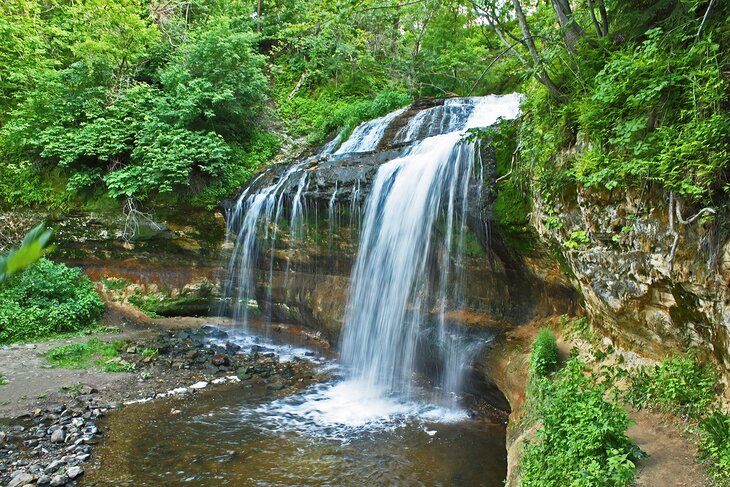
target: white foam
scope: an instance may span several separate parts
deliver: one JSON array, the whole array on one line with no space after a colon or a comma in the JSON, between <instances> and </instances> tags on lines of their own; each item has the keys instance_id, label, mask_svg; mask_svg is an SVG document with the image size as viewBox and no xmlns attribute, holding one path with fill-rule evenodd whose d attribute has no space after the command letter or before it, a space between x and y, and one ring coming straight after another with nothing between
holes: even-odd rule
<instances>
[{"instance_id":1,"label":"white foam","mask_svg":"<svg viewBox=\"0 0 730 487\"><path fill-rule=\"evenodd\" d=\"M250 410L243 409L243 416L254 416L265 423L271 429L277 431L293 431L303 435L339 440L346 442L362 434L389 431L415 423L431 424L459 422L468 419L467 413L462 409L443 407L419 401L404 401L382 394L375 394L366 384L352 380L316 385L300 394L279 399Z\"/></svg>"}]
</instances>

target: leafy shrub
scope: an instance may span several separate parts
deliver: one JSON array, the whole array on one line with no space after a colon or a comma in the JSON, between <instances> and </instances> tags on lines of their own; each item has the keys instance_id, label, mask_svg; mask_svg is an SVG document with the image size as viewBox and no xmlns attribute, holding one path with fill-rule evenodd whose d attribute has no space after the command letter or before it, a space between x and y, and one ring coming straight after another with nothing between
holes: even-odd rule
<instances>
[{"instance_id":1,"label":"leafy shrub","mask_svg":"<svg viewBox=\"0 0 730 487\"><path fill-rule=\"evenodd\" d=\"M655 408L676 414L693 418L697 418L710 407L715 400L717 383L716 371L710 366L705 364L700 364L691 356L686 358L677 357L664 360L659 364L651 368L645 367L638 368L630 377L630 386L626 394L627 399L635 408Z\"/></svg>"},{"instance_id":2,"label":"leafy shrub","mask_svg":"<svg viewBox=\"0 0 730 487\"><path fill-rule=\"evenodd\" d=\"M287 101L281 108L281 113L288 121L288 128L290 132L296 135L308 134L308 142L313 143L322 143L326 137L334 132L340 133L343 140L350 135L353 129L361 122L382 116L394 110L411 102L411 96L402 92L389 89L385 89L373 97L358 97L343 95L335 90L321 90L317 92L296 97Z\"/></svg>"},{"instance_id":3,"label":"leafy shrub","mask_svg":"<svg viewBox=\"0 0 730 487\"><path fill-rule=\"evenodd\" d=\"M527 442L520 464L522 475L521 479L523 487L560 487L621 486L629 485L633 479L635 471L634 460L639 457L641 452L625 434L630 422L624 409L614 400L606 401L607 385L598 381L594 374L585 375L585 364L576 358L571 358L553 380L545 379L539 382L545 399L538 405L537 418L541 423L534 442Z\"/></svg>"},{"instance_id":4,"label":"leafy shrub","mask_svg":"<svg viewBox=\"0 0 730 487\"><path fill-rule=\"evenodd\" d=\"M134 364L130 364L120 360L119 353L126 345L125 341L104 342L97 339L91 339L85 343L81 343L66 345L54 348L48 351L45 356L52 366L56 367L71 368L77 369L95 366L100 368L106 372L130 372L135 369Z\"/></svg>"},{"instance_id":5,"label":"leafy shrub","mask_svg":"<svg viewBox=\"0 0 730 487\"><path fill-rule=\"evenodd\" d=\"M542 328L533 343L530 361L530 377L545 377L557 370L559 354L556 337L554 333L547 328Z\"/></svg>"},{"instance_id":6,"label":"leafy shrub","mask_svg":"<svg viewBox=\"0 0 730 487\"><path fill-rule=\"evenodd\" d=\"M723 414L720 412L715 412L700 423L700 435L701 439L700 448L703 456L711 461L709 469L713 476L720 482L730 483L730 415Z\"/></svg>"},{"instance_id":7,"label":"leafy shrub","mask_svg":"<svg viewBox=\"0 0 730 487\"><path fill-rule=\"evenodd\" d=\"M60 333L76 331L93 326L103 313L104 305L88 278L83 275L79 269L67 267L63 264L56 264L46 259L42 259L22 273L6 281L0 288L0 343L42 339Z\"/></svg>"}]
</instances>

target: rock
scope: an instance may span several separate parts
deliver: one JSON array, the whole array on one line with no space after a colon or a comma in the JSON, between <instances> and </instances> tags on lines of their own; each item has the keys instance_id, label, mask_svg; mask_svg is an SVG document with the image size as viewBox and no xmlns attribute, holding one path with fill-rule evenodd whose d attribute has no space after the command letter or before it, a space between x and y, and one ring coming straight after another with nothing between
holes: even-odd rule
<instances>
[{"instance_id":1,"label":"rock","mask_svg":"<svg viewBox=\"0 0 730 487\"><path fill-rule=\"evenodd\" d=\"M7 485L7 487L19 487L31 483L34 479L33 475L23 472L12 478L12 479Z\"/></svg>"},{"instance_id":2,"label":"rock","mask_svg":"<svg viewBox=\"0 0 730 487\"><path fill-rule=\"evenodd\" d=\"M60 487L65 485L68 483L69 479L65 474L60 474L62 475L57 475L53 476L51 480L49 485L52 487Z\"/></svg>"},{"instance_id":3,"label":"rock","mask_svg":"<svg viewBox=\"0 0 730 487\"><path fill-rule=\"evenodd\" d=\"M2 446L5 444L7 436L7 433L0 431L0 446Z\"/></svg>"},{"instance_id":4,"label":"rock","mask_svg":"<svg viewBox=\"0 0 730 487\"><path fill-rule=\"evenodd\" d=\"M203 389L204 388L208 386L208 382L204 381L200 381L190 386L190 389L197 390Z\"/></svg>"},{"instance_id":5,"label":"rock","mask_svg":"<svg viewBox=\"0 0 730 487\"><path fill-rule=\"evenodd\" d=\"M52 433L51 438L51 442L54 443L62 443L64 442L66 437L64 428L62 427L57 429Z\"/></svg>"},{"instance_id":6,"label":"rock","mask_svg":"<svg viewBox=\"0 0 730 487\"><path fill-rule=\"evenodd\" d=\"M59 468L65 465L65 462L61 460L56 460L52 462L44 469L44 473L49 474L55 473Z\"/></svg>"},{"instance_id":7,"label":"rock","mask_svg":"<svg viewBox=\"0 0 730 487\"><path fill-rule=\"evenodd\" d=\"M214 326L210 325L203 325L201 328L205 335L212 338L220 339L227 338L228 334L224 331Z\"/></svg>"},{"instance_id":8,"label":"rock","mask_svg":"<svg viewBox=\"0 0 730 487\"><path fill-rule=\"evenodd\" d=\"M267 387L267 389L274 391L278 391L284 389L285 385L282 383L272 383L274 384L269 384Z\"/></svg>"},{"instance_id":9,"label":"rock","mask_svg":"<svg viewBox=\"0 0 730 487\"><path fill-rule=\"evenodd\" d=\"M37 481L37 485L43 485L41 486L49 485L51 481L51 477L48 475L43 475L39 477Z\"/></svg>"},{"instance_id":10,"label":"rock","mask_svg":"<svg viewBox=\"0 0 730 487\"><path fill-rule=\"evenodd\" d=\"M84 469L78 466L74 466L67 469L66 474L68 478L72 480L77 478L84 474Z\"/></svg>"},{"instance_id":11,"label":"rock","mask_svg":"<svg viewBox=\"0 0 730 487\"><path fill-rule=\"evenodd\" d=\"M230 360L228 356L224 354L216 354L211 360L213 365L220 366L229 366L230 364Z\"/></svg>"}]
</instances>

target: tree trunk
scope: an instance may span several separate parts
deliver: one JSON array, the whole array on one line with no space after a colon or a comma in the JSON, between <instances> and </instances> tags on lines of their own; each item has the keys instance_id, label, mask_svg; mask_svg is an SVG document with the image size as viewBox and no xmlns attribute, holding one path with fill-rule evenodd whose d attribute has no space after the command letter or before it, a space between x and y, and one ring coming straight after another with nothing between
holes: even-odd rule
<instances>
[{"instance_id":1,"label":"tree trunk","mask_svg":"<svg viewBox=\"0 0 730 487\"><path fill-rule=\"evenodd\" d=\"M261 32L261 23L262 5L262 1L264 0L258 0L257 3L257 32Z\"/></svg>"},{"instance_id":2,"label":"tree trunk","mask_svg":"<svg viewBox=\"0 0 730 487\"><path fill-rule=\"evenodd\" d=\"M584 30L573 18L573 14L568 0L552 0L553 9L559 24L564 33L567 48L573 54L575 46L579 39L583 38L586 34Z\"/></svg>"},{"instance_id":3,"label":"tree trunk","mask_svg":"<svg viewBox=\"0 0 730 487\"><path fill-rule=\"evenodd\" d=\"M533 60L533 64L535 68L540 68L540 73L536 75L537 80L547 87L552 96L561 102L565 100L564 95L553 82L543 64L536 47L519 0L512 0L515 11L524 39L524 41Z\"/></svg>"}]
</instances>

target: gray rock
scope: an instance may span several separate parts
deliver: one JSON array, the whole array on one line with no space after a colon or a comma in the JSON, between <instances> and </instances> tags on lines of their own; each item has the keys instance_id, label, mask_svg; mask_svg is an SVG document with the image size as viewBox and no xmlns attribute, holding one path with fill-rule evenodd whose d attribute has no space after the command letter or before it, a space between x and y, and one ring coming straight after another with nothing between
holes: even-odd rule
<instances>
[{"instance_id":1,"label":"gray rock","mask_svg":"<svg viewBox=\"0 0 730 487\"><path fill-rule=\"evenodd\" d=\"M37 481L37 485L46 486L44 485L49 485L51 481L51 477L48 475L43 475L39 477Z\"/></svg>"},{"instance_id":2,"label":"gray rock","mask_svg":"<svg viewBox=\"0 0 730 487\"><path fill-rule=\"evenodd\" d=\"M50 486L53 487L60 487L66 485L70 479L64 474L61 475L57 475L52 478L50 482Z\"/></svg>"},{"instance_id":3,"label":"gray rock","mask_svg":"<svg viewBox=\"0 0 730 487\"><path fill-rule=\"evenodd\" d=\"M4 445L5 442L7 437L7 433L0 431L0 446Z\"/></svg>"},{"instance_id":4,"label":"gray rock","mask_svg":"<svg viewBox=\"0 0 730 487\"><path fill-rule=\"evenodd\" d=\"M64 428L59 428L54 431L51 436L51 442L54 443L62 443L65 441L65 437L66 437Z\"/></svg>"},{"instance_id":5,"label":"gray rock","mask_svg":"<svg viewBox=\"0 0 730 487\"><path fill-rule=\"evenodd\" d=\"M67 469L66 474L71 480L75 479L80 476L84 474L84 469L78 466L74 466Z\"/></svg>"},{"instance_id":6,"label":"gray rock","mask_svg":"<svg viewBox=\"0 0 730 487\"><path fill-rule=\"evenodd\" d=\"M45 474L50 474L55 472L60 468L65 465L65 462L61 460L53 460L44 470Z\"/></svg>"},{"instance_id":7,"label":"gray rock","mask_svg":"<svg viewBox=\"0 0 730 487\"><path fill-rule=\"evenodd\" d=\"M33 475L23 472L13 478L7 485L7 487L19 487L31 483L34 479Z\"/></svg>"}]
</instances>

